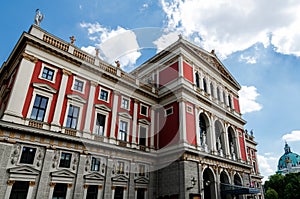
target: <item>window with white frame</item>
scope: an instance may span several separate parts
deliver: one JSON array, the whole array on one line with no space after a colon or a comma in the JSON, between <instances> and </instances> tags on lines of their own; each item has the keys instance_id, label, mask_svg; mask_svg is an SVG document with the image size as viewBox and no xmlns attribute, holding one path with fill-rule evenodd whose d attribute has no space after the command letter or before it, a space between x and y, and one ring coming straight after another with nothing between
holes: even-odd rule
<instances>
[{"instance_id":1,"label":"window with white frame","mask_svg":"<svg viewBox=\"0 0 300 199\"><path fill-rule=\"evenodd\" d=\"M60 160L59 167L68 168L70 168L72 154L70 153L62 152L61 155Z\"/></svg>"},{"instance_id":2,"label":"window with white frame","mask_svg":"<svg viewBox=\"0 0 300 199\"><path fill-rule=\"evenodd\" d=\"M54 68L44 64L42 64L41 73L40 71L39 78L42 79L52 82L53 83L54 83L56 78L57 71L58 70Z\"/></svg>"},{"instance_id":3,"label":"window with white frame","mask_svg":"<svg viewBox=\"0 0 300 199\"><path fill-rule=\"evenodd\" d=\"M144 126L140 126L139 131L140 129L139 134L139 145L144 146L146 146L147 134L147 128Z\"/></svg>"},{"instance_id":4,"label":"window with white frame","mask_svg":"<svg viewBox=\"0 0 300 199\"><path fill-rule=\"evenodd\" d=\"M100 167L100 159L98 158L92 157L91 166L91 171L99 171Z\"/></svg>"},{"instance_id":5,"label":"window with white frame","mask_svg":"<svg viewBox=\"0 0 300 199\"><path fill-rule=\"evenodd\" d=\"M99 97L100 100L107 102L109 101L110 93L110 91L102 88L100 88Z\"/></svg>"},{"instance_id":6,"label":"window with white frame","mask_svg":"<svg viewBox=\"0 0 300 199\"><path fill-rule=\"evenodd\" d=\"M168 107L170 108L165 109L165 116L168 116L173 114L173 107Z\"/></svg>"},{"instance_id":7,"label":"window with white frame","mask_svg":"<svg viewBox=\"0 0 300 199\"><path fill-rule=\"evenodd\" d=\"M148 117L148 106L141 104L140 107L140 114L145 116Z\"/></svg>"},{"instance_id":8,"label":"window with white frame","mask_svg":"<svg viewBox=\"0 0 300 199\"><path fill-rule=\"evenodd\" d=\"M84 93L85 81L81 79L78 79L80 78L74 76L73 84L72 89L73 90L83 93Z\"/></svg>"},{"instance_id":9,"label":"window with white frame","mask_svg":"<svg viewBox=\"0 0 300 199\"><path fill-rule=\"evenodd\" d=\"M96 122L95 126L94 133L95 134L102 136L106 135L104 134L105 130L106 118L107 118L105 114L99 113L97 113L96 118Z\"/></svg>"},{"instance_id":10,"label":"window with white frame","mask_svg":"<svg viewBox=\"0 0 300 199\"><path fill-rule=\"evenodd\" d=\"M22 151L21 157L20 159L20 163L27 164L33 164L36 151L36 148L29 147L23 146Z\"/></svg>"},{"instance_id":11,"label":"window with white frame","mask_svg":"<svg viewBox=\"0 0 300 199\"><path fill-rule=\"evenodd\" d=\"M67 117L66 126L68 128L76 129L77 127L78 122L79 118L80 108L71 104L70 103Z\"/></svg>"},{"instance_id":12,"label":"window with white frame","mask_svg":"<svg viewBox=\"0 0 300 199\"><path fill-rule=\"evenodd\" d=\"M123 141L127 141L128 129L128 122L126 121L120 120L119 125L119 139Z\"/></svg>"},{"instance_id":13,"label":"window with white frame","mask_svg":"<svg viewBox=\"0 0 300 199\"><path fill-rule=\"evenodd\" d=\"M121 108L129 110L130 106L130 104L129 106L130 100L128 98L122 97L121 106Z\"/></svg>"},{"instance_id":14,"label":"window with white frame","mask_svg":"<svg viewBox=\"0 0 300 199\"><path fill-rule=\"evenodd\" d=\"M49 98L41 95L36 95L35 98L31 113L30 119L31 119L39 121L44 121L45 116L48 103Z\"/></svg>"}]
</instances>

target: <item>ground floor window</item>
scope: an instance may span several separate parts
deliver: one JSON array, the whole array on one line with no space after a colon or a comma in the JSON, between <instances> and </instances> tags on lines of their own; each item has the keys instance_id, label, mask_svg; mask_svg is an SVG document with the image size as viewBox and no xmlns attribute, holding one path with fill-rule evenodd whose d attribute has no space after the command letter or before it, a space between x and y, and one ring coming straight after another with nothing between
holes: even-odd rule
<instances>
[{"instance_id":1,"label":"ground floor window","mask_svg":"<svg viewBox=\"0 0 300 199\"><path fill-rule=\"evenodd\" d=\"M145 189L143 188L138 188L137 191L137 199L144 199L145 197Z\"/></svg>"},{"instance_id":2,"label":"ground floor window","mask_svg":"<svg viewBox=\"0 0 300 199\"><path fill-rule=\"evenodd\" d=\"M27 181L16 181L13 185L11 192L10 197L9 199L26 199L28 192L29 186L29 182Z\"/></svg>"},{"instance_id":3,"label":"ground floor window","mask_svg":"<svg viewBox=\"0 0 300 199\"><path fill-rule=\"evenodd\" d=\"M117 186L115 189L115 194L114 199L123 199L124 191L124 187Z\"/></svg>"},{"instance_id":4,"label":"ground floor window","mask_svg":"<svg viewBox=\"0 0 300 199\"><path fill-rule=\"evenodd\" d=\"M88 188L87 192L87 196L86 199L97 199L98 191L98 186L96 185L89 185Z\"/></svg>"},{"instance_id":5,"label":"ground floor window","mask_svg":"<svg viewBox=\"0 0 300 199\"><path fill-rule=\"evenodd\" d=\"M66 198L67 188L67 184L57 183L55 186L53 194L53 198L51 199L64 199Z\"/></svg>"}]
</instances>

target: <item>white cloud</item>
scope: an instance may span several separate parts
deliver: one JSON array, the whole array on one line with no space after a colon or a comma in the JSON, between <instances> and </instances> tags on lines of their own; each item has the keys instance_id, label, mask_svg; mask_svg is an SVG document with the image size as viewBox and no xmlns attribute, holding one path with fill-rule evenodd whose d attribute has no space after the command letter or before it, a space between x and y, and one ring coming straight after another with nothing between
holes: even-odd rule
<instances>
[{"instance_id":1,"label":"white cloud","mask_svg":"<svg viewBox=\"0 0 300 199\"><path fill-rule=\"evenodd\" d=\"M180 30L187 36L191 38L201 36L202 46L207 50L215 49L223 57L239 50L243 50L256 43L261 42L266 45L269 43L269 35L272 34L272 42L279 52L296 54L300 56L300 13L298 12L300 5L300 1L288 1L274 0L271 5L268 0L246 0L242 1L236 0L221 0L217 1L201 0L160 0L162 8L166 15L166 31L170 32L176 30Z\"/></svg>"},{"instance_id":2,"label":"white cloud","mask_svg":"<svg viewBox=\"0 0 300 199\"><path fill-rule=\"evenodd\" d=\"M263 181L263 183L267 180L269 176L275 174L276 170L277 170L276 168L278 159L272 156L265 155L267 156L259 155L260 154L257 155L258 161L259 169L262 176L264 176Z\"/></svg>"},{"instance_id":3,"label":"white cloud","mask_svg":"<svg viewBox=\"0 0 300 199\"><path fill-rule=\"evenodd\" d=\"M256 57L252 56L244 56L243 53L240 57L240 61L244 61L248 64L255 64L256 62Z\"/></svg>"},{"instance_id":4,"label":"white cloud","mask_svg":"<svg viewBox=\"0 0 300 199\"><path fill-rule=\"evenodd\" d=\"M259 95L259 94L257 91L256 87L252 86L242 86L241 90L239 92L240 101L241 111L242 114L248 113L261 110L262 109L262 105L257 102L256 101L256 100Z\"/></svg>"},{"instance_id":5,"label":"white cloud","mask_svg":"<svg viewBox=\"0 0 300 199\"><path fill-rule=\"evenodd\" d=\"M127 30L121 27L117 27L116 29L112 30L105 27L98 23L81 23L81 28L86 28L90 36L90 40L95 42L95 47L100 48L100 53L105 61L113 64L115 60L120 60L121 67L132 67L136 62L136 60L142 55L139 51L140 48L135 34L133 31ZM91 45L90 47L83 47L83 49L92 49Z\"/></svg>"},{"instance_id":6,"label":"white cloud","mask_svg":"<svg viewBox=\"0 0 300 199\"><path fill-rule=\"evenodd\" d=\"M179 37L177 36L181 33L177 32L169 32L171 33L164 34L155 41L153 43L155 46L156 44L157 52L159 52L167 47L173 43L177 40L178 40Z\"/></svg>"},{"instance_id":7,"label":"white cloud","mask_svg":"<svg viewBox=\"0 0 300 199\"><path fill-rule=\"evenodd\" d=\"M290 133L288 133L282 136L282 139L289 142L298 141L300 141L300 130L295 130Z\"/></svg>"}]
</instances>

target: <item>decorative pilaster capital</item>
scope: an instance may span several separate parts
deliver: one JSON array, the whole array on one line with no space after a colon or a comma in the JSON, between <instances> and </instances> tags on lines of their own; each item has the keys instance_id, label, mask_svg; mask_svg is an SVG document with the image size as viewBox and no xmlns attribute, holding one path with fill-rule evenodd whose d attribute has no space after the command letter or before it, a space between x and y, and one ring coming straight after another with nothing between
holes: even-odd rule
<instances>
[{"instance_id":1,"label":"decorative pilaster capital","mask_svg":"<svg viewBox=\"0 0 300 199\"><path fill-rule=\"evenodd\" d=\"M22 55L23 58L29 61L36 63L38 62L38 58L37 58L34 56L24 52Z\"/></svg>"},{"instance_id":2,"label":"decorative pilaster capital","mask_svg":"<svg viewBox=\"0 0 300 199\"><path fill-rule=\"evenodd\" d=\"M7 183L7 185L12 186L14 186L12 185L16 182L13 180L8 180Z\"/></svg>"},{"instance_id":3,"label":"decorative pilaster capital","mask_svg":"<svg viewBox=\"0 0 300 199\"><path fill-rule=\"evenodd\" d=\"M115 190L116 186L112 186L111 189L114 190Z\"/></svg>"},{"instance_id":4,"label":"decorative pilaster capital","mask_svg":"<svg viewBox=\"0 0 300 199\"><path fill-rule=\"evenodd\" d=\"M94 81L89 82L92 84L90 85L95 87L98 86L98 83Z\"/></svg>"},{"instance_id":5,"label":"decorative pilaster capital","mask_svg":"<svg viewBox=\"0 0 300 199\"><path fill-rule=\"evenodd\" d=\"M51 182L49 183L50 187L54 188L56 185L56 183Z\"/></svg>"},{"instance_id":6,"label":"decorative pilaster capital","mask_svg":"<svg viewBox=\"0 0 300 199\"><path fill-rule=\"evenodd\" d=\"M35 181L30 181L29 184L29 186L35 186L36 182L35 184Z\"/></svg>"},{"instance_id":7,"label":"decorative pilaster capital","mask_svg":"<svg viewBox=\"0 0 300 199\"><path fill-rule=\"evenodd\" d=\"M84 189L88 189L89 185L88 184L84 184L83 187Z\"/></svg>"},{"instance_id":8,"label":"decorative pilaster capital","mask_svg":"<svg viewBox=\"0 0 300 199\"><path fill-rule=\"evenodd\" d=\"M122 94L118 91L113 91L113 94L119 96Z\"/></svg>"},{"instance_id":9,"label":"decorative pilaster capital","mask_svg":"<svg viewBox=\"0 0 300 199\"><path fill-rule=\"evenodd\" d=\"M134 99L134 103L139 103L140 101L138 99Z\"/></svg>"},{"instance_id":10,"label":"decorative pilaster capital","mask_svg":"<svg viewBox=\"0 0 300 199\"><path fill-rule=\"evenodd\" d=\"M72 188L72 184L67 184L67 188Z\"/></svg>"},{"instance_id":11,"label":"decorative pilaster capital","mask_svg":"<svg viewBox=\"0 0 300 199\"><path fill-rule=\"evenodd\" d=\"M72 72L68 70L64 69L62 70L63 74L68 76L72 75Z\"/></svg>"},{"instance_id":12,"label":"decorative pilaster capital","mask_svg":"<svg viewBox=\"0 0 300 199\"><path fill-rule=\"evenodd\" d=\"M102 185L98 185L98 188L99 190L103 188L103 186Z\"/></svg>"}]
</instances>

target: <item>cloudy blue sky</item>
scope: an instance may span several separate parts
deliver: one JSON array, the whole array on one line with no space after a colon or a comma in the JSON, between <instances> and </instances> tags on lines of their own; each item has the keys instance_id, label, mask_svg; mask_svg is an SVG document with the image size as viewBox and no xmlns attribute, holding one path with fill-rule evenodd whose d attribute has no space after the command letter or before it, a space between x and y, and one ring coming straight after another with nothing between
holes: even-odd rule
<instances>
[{"instance_id":1,"label":"cloudy blue sky","mask_svg":"<svg viewBox=\"0 0 300 199\"><path fill-rule=\"evenodd\" d=\"M291 145L292 151L300 153L300 57L300 1L294 0L273 0L271 4L269 0L172 0L132 0L128 1L110 0L36 1L32 0L22 1L13 0L4 2L0 8L1 25L0 38L0 63L4 62L23 31L27 31L33 22L35 11L38 7L45 16L40 27L63 39L68 41L70 36L75 35L77 46L93 54L95 53L95 47L100 49L100 56L110 63L118 59L126 71L131 70L178 38L177 34L181 34L187 39L195 43L208 51L215 49L218 56L243 87L240 93L240 100L243 116L247 121L246 129L253 130L258 144L258 153L261 173L266 177L274 173L276 169L278 159L283 153L284 139Z\"/></svg>"}]
</instances>

